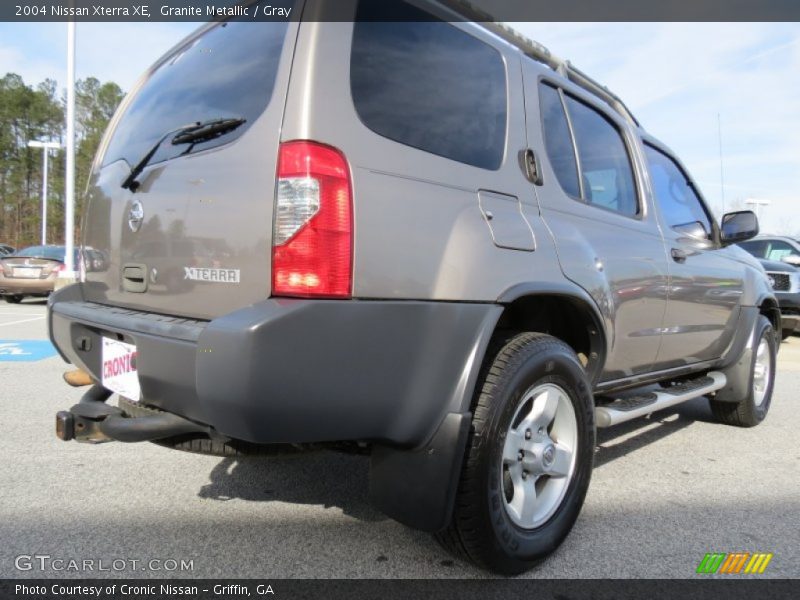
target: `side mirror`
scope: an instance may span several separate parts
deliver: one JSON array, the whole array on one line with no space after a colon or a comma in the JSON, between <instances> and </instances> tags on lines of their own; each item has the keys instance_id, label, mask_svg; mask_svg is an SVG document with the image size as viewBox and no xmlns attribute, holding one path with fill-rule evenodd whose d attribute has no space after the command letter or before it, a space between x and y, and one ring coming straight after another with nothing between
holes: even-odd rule
<instances>
[{"instance_id":1,"label":"side mirror","mask_svg":"<svg viewBox=\"0 0 800 600\"><path fill-rule=\"evenodd\" d=\"M722 241L723 245L729 245L745 241L754 237L759 234L759 226L757 217L753 211L740 211L726 214L722 217L721 227Z\"/></svg>"},{"instance_id":2,"label":"side mirror","mask_svg":"<svg viewBox=\"0 0 800 600\"><path fill-rule=\"evenodd\" d=\"M800 256L796 255L788 255L781 258L782 262L783 262L796 267L800 267Z\"/></svg>"}]
</instances>

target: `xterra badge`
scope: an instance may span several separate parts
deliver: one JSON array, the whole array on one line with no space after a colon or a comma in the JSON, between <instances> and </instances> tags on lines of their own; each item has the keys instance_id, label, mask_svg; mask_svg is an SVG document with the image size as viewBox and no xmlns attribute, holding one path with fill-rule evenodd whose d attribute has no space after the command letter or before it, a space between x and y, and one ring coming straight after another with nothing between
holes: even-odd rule
<instances>
[{"instance_id":1,"label":"xterra badge","mask_svg":"<svg viewBox=\"0 0 800 600\"><path fill-rule=\"evenodd\" d=\"M227 283L240 283L240 269L234 269L205 268L191 267L184 267L185 275L185 280L208 282Z\"/></svg>"}]
</instances>

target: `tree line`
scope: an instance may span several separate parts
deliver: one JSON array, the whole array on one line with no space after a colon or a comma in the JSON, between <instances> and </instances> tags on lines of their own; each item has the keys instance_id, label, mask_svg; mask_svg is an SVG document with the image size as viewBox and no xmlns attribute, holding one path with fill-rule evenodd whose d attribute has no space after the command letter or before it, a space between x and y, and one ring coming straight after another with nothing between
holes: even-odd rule
<instances>
[{"instance_id":1,"label":"tree line","mask_svg":"<svg viewBox=\"0 0 800 600\"><path fill-rule=\"evenodd\" d=\"M27 147L30 140L56 141L64 147L66 136L66 104L64 95L59 95L56 82L48 79L36 85L27 85L19 74L7 73L0 81L0 243L6 243L18 248L39 243L41 238L42 184L42 149ZM76 81L76 118L75 239L79 241L84 192L94 156L103 134L124 93L115 82L102 83L93 77ZM51 150L49 160L47 237L48 243L64 243L65 153L63 148L57 151Z\"/></svg>"}]
</instances>

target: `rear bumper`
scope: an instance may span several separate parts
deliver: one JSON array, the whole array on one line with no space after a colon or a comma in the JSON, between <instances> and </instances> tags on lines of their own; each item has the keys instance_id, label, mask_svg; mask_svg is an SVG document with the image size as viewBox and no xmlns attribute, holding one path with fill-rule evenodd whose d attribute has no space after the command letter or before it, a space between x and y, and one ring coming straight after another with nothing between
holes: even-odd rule
<instances>
[{"instance_id":1,"label":"rear bumper","mask_svg":"<svg viewBox=\"0 0 800 600\"><path fill-rule=\"evenodd\" d=\"M193 321L83 302L79 286L70 286L51 296L48 322L51 339L64 358L101 380L101 336L119 336L137 346L137 367L142 390L142 402L208 427L220 435L257 443L295 443L360 440L407 448L421 447L432 438L449 413L467 414L481 359L502 308L497 305L431 302L268 300L211 321Z\"/></svg>"},{"instance_id":2,"label":"rear bumper","mask_svg":"<svg viewBox=\"0 0 800 600\"><path fill-rule=\"evenodd\" d=\"M7 278L0 274L0 295L45 295L52 292L56 281L55 277L50 277L42 279Z\"/></svg>"}]
</instances>

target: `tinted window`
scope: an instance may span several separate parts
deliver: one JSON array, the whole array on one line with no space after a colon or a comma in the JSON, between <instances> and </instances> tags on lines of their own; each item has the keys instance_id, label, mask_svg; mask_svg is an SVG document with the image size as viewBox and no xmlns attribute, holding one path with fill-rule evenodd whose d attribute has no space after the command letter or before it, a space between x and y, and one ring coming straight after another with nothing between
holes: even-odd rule
<instances>
[{"instance_id":1,"label":"tinted window","mask_svg":"<svg viewBox=\"0 0 800 600\"><path fill-rule=\"evenodd\" d=\"M506 123L506 85L504 64L501 56L495 49L457 28L405 3L394 0L388 2L360 2L354 32L351 61L351 89L356 110L363 123L378 134L407 145L460 162L488 169L498 169L504 154Z\"/></svg>"},{"instance_id":2,"label":"tinted window","mask_svg":"<svg viewBox=\"0 0 800 600\"><path fill-rule=\"evenodd\" d=\"M788 243L781 240L767 240L767 247L765 257L770 260L780 261L787 256L796 256L800 255L794 247Z\"/></svg>"},{"instance_id":3,"label":"tinted window","mask_svg":"<svg viewBox=\"0 0 800 600\"><path fill-rule=\"evenodd\" d=\"M638 215L639 209L633 173L628 153L623 140L617 128L598 111L566 95L566 103L572 124L578 154L585 201L590 204L612 210L628 216Z\"/></svg>"},{"instance_id":4,"label":"tinted window","mask_svg":"<svg viewBox=\"0 0 800 600\"><path fill-rule=\"evenodd\" d=\"M51 259L63 261L65 254L65 247L61 246L32 246L19 250L16 254L17 257L37 258Z\"/></svg>"},{"instance_id":5,"label":"tinted window","mask_svg":"<svg viewBox=\"0 0 800 600\"><path fill-rule=\"evenodd\" d=\"M18 251L13 257L26 258L37 258L55 260L63 262L65 258L65 254L66 250L64 246L31 246ZM80 249L75 247L74 251L73 260L75 265L79 264Z\"/></svg>"},{"instance_id":6,"label":"tinted window","mask_svg":"<svg viewBox=\"0 0 800 600\"><path fill-rule=\"evenodd\" d=\"M166 132L190 123L219 118L245 118L247 123L230 133L212 140L196 144L192 150L199 151L228 143L241 135L264 110L271 97L283 42L288 24L268 22L258 23L230 21L216 26L194 41L182 47L159 67L136 94L116 128L104 158L105 164L122 159L134 165ZM151 163L173 157L187 150L187 146L174 146L166 142Z\"/></svg>"},{"instance_id":7,"label":"tinted window","mask_svg":"<svg viewBox=\"0 0 800 600\"><path fill-rule=\"evenodd\" d=\"M578 172L574 148L568 124L559 93L555 88L543 84L540 88L540 106L544 129L544 135L547 154L560 184L566 193L577 198L581 197L578 179Z\"/></svg>"},{"instance_id":8,"label":"tinted window","mask_svg":"<svg viewBox=\"0 0 800 600\"><path fill-rule=\"evenodd\" d=\"M757 258L764 258L766 253L766 242L762 240L756 240L754 241L749 241L738 244L741 247Z\"/></svg>"},{"instance_id":9,"label":"tinted window","mask_svg":"<svg viewBox=\"0 0 800 600\"><path fill-rule=\"evenodd\" d=\"M649 145L645 145L645 152L656 199L666 224L671 228L691 233L699 224L704 231L706 236L710 236L712 228L710 219L698 196L691 185L690 181L674 161L665 154Z\"/></svg>"}]
</instances>

